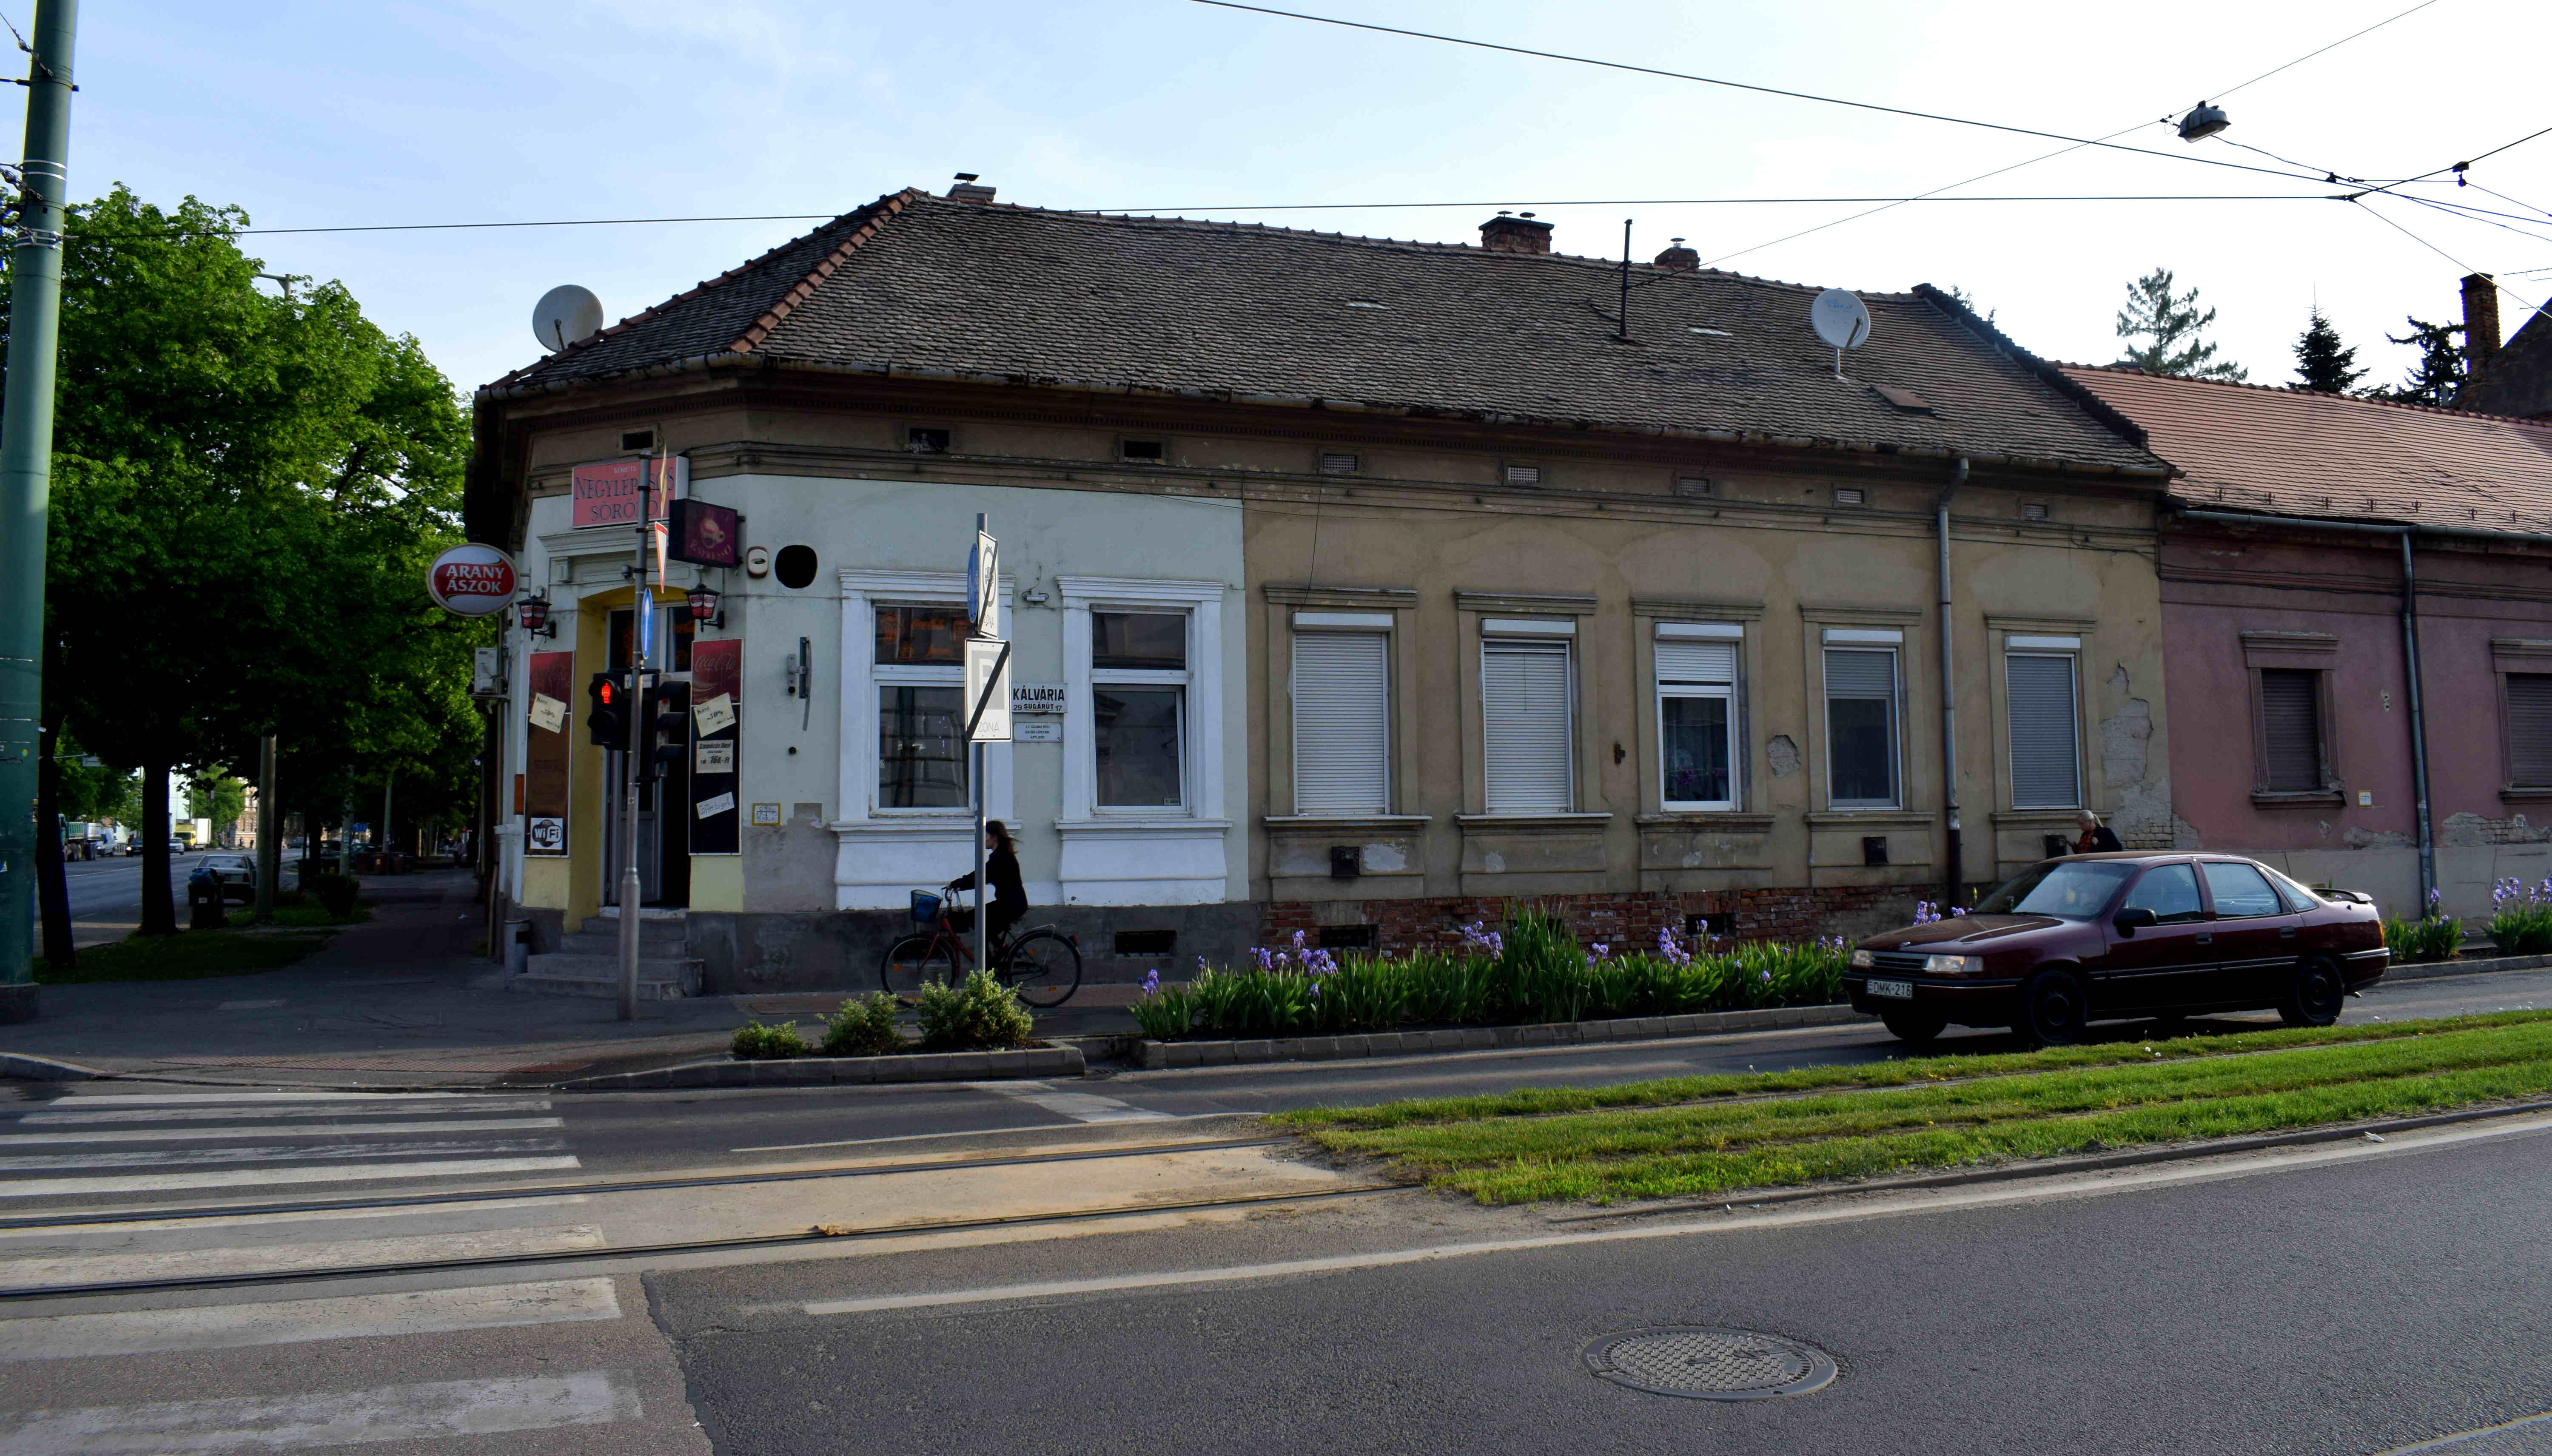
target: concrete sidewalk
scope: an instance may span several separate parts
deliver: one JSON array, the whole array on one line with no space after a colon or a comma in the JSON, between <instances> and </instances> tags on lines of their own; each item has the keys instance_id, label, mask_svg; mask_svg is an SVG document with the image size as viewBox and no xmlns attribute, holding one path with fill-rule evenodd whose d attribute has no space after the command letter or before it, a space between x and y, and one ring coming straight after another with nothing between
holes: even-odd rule
<instances>
[{"instance_id":1,"label":"concrete sidewalk","mask_svg":"<svg viewBox=\"0 0 2552 1456\"><path fill-rule=\"evenodd\" d=\"M403 1087L479 1086L554 1082L568 1077L648 1070L722 1052L733 1029L748 1019L818 1019L855 990L642 1001L637 1021L620 1022L614 1000L507 992L500 968L476 954L483 926L473 876L458 870L364 879L372 920L343 930L327 949L291 968L250 976L44 987L39 1020L0 1029L0 1052L68 1063L120 1076L231 1083ZM1038 1016L1041 1035L1072 1036L1133 1031L1122 1007L1070 1007Z\"/></svg>"}]
</instances>

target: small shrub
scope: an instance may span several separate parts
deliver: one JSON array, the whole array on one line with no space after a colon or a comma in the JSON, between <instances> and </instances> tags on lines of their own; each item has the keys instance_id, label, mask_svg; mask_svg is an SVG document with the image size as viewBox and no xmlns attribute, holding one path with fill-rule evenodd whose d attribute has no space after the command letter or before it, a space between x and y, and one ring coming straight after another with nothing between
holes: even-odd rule
<instances>
[{"instance_id":1,"label":"small shrub","mask_svg":"<svg viewBox=\"0 0 2552 1456\"><path fill-rule=\"evenodd\" d=\"M827 1019L820 1047L825 1054L836 1056L871 1056L892 1054L902 1049L904 1044L897 1026L899 1004L895 997L883 991L848 999Z\"/></svg>"},{"instance_id":2,"label":"small shrub","mask_svg":"<svg viewBox=\"0 0 2552 1456\"><path fill-rule=\"evenodd\" d=\"M310 878L303 889L315 896L331 918L344 919L353 916L360 894L360 885L353 878L335 874L320 874Z\"/></svg>"},{"instance_id":3,"label":"small shrub","mask_svg":"<svg viewBox=\"0 0 2552 1456\"><path fill-rule=\"evenodd\" d=\"M2493 893L2494 912L2484 928L2501 955L2511 956L2540 954L2552 950L2552 878L2529 888L2512 877L2499 882Z\"/></svg>"},{"instance_id":4,"label":"small shrub","mask_svg":"<svg viewBox=\"0 0 2552 1456\"><path fill-rule=\"evenodd\" d=\"M2385 937L2394 963L2405 964L2453 959L2458 953L2463 936L2463 925L2459 918L2432 915L2413 921L2390 919L2385 922Z\"/></svg>"},{"instance_id":5,"label":"small shrub","mask_svg":"<svg viewBox=\"0 0 2552 1456\"><path fill-rule=\"evenodd\" d=\"M794 1023L786 1021L772 1025L750 1022L735 1031L731 1045L731 1055L740 1060L786 1059L805 1055L807 1051Z\"/></svg>"},{"instance_id":6,"label":"small shrub","mask_svg":"<svg viewBox=\"0 0 2552 1456\"><path fill-rule=\"evenodd\" d=\"M1130 1004L1129 1011L1144 1036L1156 1040L1168 1040L1186 1034L1196 1021L1195 999L1187 987L1161 985L1158 970L1147 973L1140 998ZM1204 964L1200 957L1199 967L1201 972Z\"/></svg>"},{"instance_id":7,"label":"small shrub","mask_svg":"<svg viewBox=\"0 0 2552 1456\"><path fill-rule=\"evenodd\" d=\"M922 984L916 1004L923 1049L931 1051L1001 1050L1019 1046L1031 1039L1034 1018L1013 992L985 968L977 967L955 988L935 981Z\"/></svg>"}]
</instances>

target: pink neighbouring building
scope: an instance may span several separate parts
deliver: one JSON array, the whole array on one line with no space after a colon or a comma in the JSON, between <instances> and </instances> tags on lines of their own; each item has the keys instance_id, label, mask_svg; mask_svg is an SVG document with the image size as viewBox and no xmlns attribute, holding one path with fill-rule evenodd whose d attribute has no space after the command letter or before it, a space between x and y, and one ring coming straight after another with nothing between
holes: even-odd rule
<instances>
[{"instance_id":1,"label":"pink neighbouring building","mask_svg":"<svg viewBox=\"0 0 2552 1456\"><path fill-rule=\"evenodd\" d=\"M2435 886L2449 914L2487 914L2494 882L2512 875L2532 885L2552 872L2552 424L2327 394L2069 365L2065 372L2149 432L2152 449L2183 472L2168 492L2158 558L2176 844L2253 854L2309 882L2370 891L2391 914L2415 915L2424 887Z\"/></svg>"}]
</instances>

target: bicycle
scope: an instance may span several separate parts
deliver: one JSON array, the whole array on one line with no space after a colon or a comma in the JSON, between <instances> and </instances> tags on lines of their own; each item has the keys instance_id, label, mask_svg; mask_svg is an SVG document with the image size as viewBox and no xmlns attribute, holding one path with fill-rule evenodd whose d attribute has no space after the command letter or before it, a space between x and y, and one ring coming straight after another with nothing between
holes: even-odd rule
<instances>
[{"instance_id":1,"label":"bicycle","mask_svg":"<svg viewBox=\"0 0 2552 1456\"><path fill-rule=\"evenodd\" d=\"M961 967L972 965L971 911L952 911L943 895L927 891L911 891L912 920L930 928L901 937L888 948L880 971L883 989L904 1001L913 1000L924 984L953 985L962 978ZM1083 973L1077 945L1050 924L1013 929L987 950L997 978L1030 1007L1049 1008L1061 1005L1077 991Z\"/></svg>"}]
</instances>

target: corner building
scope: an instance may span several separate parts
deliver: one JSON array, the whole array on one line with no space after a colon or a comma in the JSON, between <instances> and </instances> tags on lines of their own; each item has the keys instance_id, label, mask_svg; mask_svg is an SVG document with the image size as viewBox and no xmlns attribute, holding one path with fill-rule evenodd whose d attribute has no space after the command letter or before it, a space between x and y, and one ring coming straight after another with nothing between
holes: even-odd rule
<instances>
[{"instance_id":1,"label":"corner building","mask_svg":"<svg viewBox=\"0 0 2552 1456\"><path fill-rule=\"evenodd\" d=\"M1872 335L1837 364L1806 324L1814 288L1703 270L1678 247L1626 269L1551 252L1549 224L1501 214L1472 248L1007 206L972 187L956 198L898 192L479 391L471 535L514 548L553 607L554 637L512 631L503 769L519 812L502 833L503 889L550 950L599 917L614 868L603 809L618 757L584 742L584 680L628 650L630 529L573 525L576 468L657 448L684 457L691 495L737 509L770 573L702 568L721 616L688 628L682 566L664 602L666 668L735 675L735 845L691 844L684 813L641 833L653 893L712 991L860 985L904 919L904 896L970 865L963 754L948 738L964 556L979 511L1002 541L1006 610L1029 735L989 755L989 811L1016 827L1035 914L1079 935L1094 980L1229 959L1270 934L1393 950L1445 941L1518 898L1557 903L1590 941L1681 932L1789 937L1864 929L2040 858L2083 806L2110 815L2129 845L2171 842L2155 512L2170 470L2131 422L1937 290L1865 295ZM532 721L536 691L573 688L561 730Z\"/></svg>"}]
</instances>

